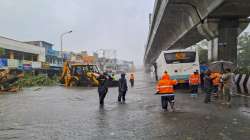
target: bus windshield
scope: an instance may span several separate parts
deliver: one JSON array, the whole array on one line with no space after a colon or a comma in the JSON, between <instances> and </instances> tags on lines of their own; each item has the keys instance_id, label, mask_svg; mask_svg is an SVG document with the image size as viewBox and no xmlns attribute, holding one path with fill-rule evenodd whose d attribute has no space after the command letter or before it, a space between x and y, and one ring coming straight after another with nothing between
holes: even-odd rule
<instances>
[{"instance_id":1,"label":"bus windshield","mask_svg":"<svg viewBox=\"0 0 250 140\"><path fill-rule=\"evenodd\" d=\"M175 52L173 53L165 53L164 56L167 64L183 63L191 63L195 62L196 56L196 52Z\"/></svg>"}]
</instances>

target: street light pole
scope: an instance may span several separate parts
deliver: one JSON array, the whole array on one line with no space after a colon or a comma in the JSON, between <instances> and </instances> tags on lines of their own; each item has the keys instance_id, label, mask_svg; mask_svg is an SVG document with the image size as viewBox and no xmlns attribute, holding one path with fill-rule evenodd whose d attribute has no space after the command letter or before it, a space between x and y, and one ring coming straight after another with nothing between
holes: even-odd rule
<instances>
[{"instance_id":1,"label":"street light pole","mask_svg":"<svg viewBox=\"0 0 250 140\"><path fill-rule=\"evenodd\" d=\"M64 35L72 33L72 30L69 31L61 34L60 37L61 45L60 43L61 48L60 52L61 50L61 56L63 60L63 39Z\"/></svg>"}]
</instances>

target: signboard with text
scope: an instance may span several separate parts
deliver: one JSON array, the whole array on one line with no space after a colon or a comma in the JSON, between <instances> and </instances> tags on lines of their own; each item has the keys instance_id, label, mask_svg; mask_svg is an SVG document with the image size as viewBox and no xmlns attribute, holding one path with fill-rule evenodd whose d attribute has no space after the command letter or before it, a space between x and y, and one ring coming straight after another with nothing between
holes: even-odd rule
<instances>
[{"instance_id":1,"label":"signboard with text","mask_svg":"<svg viewBox=\"0 0 250 140\"><path fill-rule=\"evenodd\" d=\"M31 64L23 64L23 70L29 71L33 69L32 68Z\"/></svg>"}]
</instances>

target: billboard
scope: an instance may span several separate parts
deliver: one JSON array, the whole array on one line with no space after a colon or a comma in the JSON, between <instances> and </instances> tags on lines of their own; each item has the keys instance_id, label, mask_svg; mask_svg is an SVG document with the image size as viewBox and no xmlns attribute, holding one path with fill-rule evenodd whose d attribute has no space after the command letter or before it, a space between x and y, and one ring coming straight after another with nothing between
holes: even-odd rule
<instances>
[{"instance_id":1,"label":"billboard","mask_svg":"<svg viewBox=\"0 0 250 140\"><path fill-rule=\"evenodd\" d=\"M32 62L32 68L37 69L41 68L42 67L42 63L40 62Z\"/></svg>"},{"instance_id":2,"label":"billboard","mask_svg":"<svg viewBox=\"0 0 250 140\"><path fill-rule=\"evenodd\" d=\"M7 59L3 58L0 58L0 68L3 68L7 67L8 63Z\"/></svg>"}]
</instances>

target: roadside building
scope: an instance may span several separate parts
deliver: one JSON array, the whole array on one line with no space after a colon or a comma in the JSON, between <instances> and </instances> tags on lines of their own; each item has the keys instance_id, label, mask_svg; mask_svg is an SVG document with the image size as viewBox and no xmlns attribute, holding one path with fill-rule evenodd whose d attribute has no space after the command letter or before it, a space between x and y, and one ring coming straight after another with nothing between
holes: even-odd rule
<instances>
[{"instance_id":1,"label":"roadside building","mask_svg":"<svg viewBox=\"0 0 250 140\"><path fill-rule=\"evenodd\" d=\"M88 55L87 51L81 51L80 53L70 52L63 52L64 59L69 61L73 63L75 62L76 63L93 64L96 64L96 61L98 56L94 56Z\"/></svg>"},{"instance_id":2,"label":"roadside building","mask_svg":"<svg viewBox=\"0 0 250 140\"><path fill-rule=\"evenodd\" d=\"M8 38L0 36L0 68L15 68L27 70L31 70L34 67L38 68L41 67L41 63L44 62L45 62L45 49L41 47L34 45L28 44L23 42Z\"/></svg>"},{"instance_id":3,"label":"roadside building","mask_svg":"<svg viewBox=\"0 0 250 140\"><path fill-rule=\"evenodd\" d=\"M96 58L93 56L82 56L82 62L85 64L96 64Z\"/></svg>"},{"instance_id":4,"label":"roadside building","mask_svg":"<svg viewBox=\"0 0 250 140\"><path fill-rule=\"evenodd\" d=\"M81 51L80 55L83 57L88 56L88 52L86 51Z\"/></svg>"},{"instance_id":5,"label":"roadside building","mask_svg":"<svg viewBox=\"0 0 250 140\"><path fill-rule=\"evenodd\" d=\"M118 73L123 72L134 72L135 71L135 67L133 61L118 60L117 65L117 71Z\"/></svg>"},{"instance_id":6,"label":"roadside building","mask_svg":"<svg viewBox=\"0 0 250 140\"><path fill-rule=\"evenodd\" d=\"M62 55L61 57L60 52L53 49L53 44L45 41L28 41L30 42L26 42L26 43L34 45L45 48L45 53L47 66L48 64L50 68L58 70L61 69L63 62ZM46 65L45 63L44 65Z\"/></svg>"},{"instance_id":7,"label":"roadside building","mask_svg":"<svg viewBox=\"0 0 250 140\"><path fill-rule=\"evenodd\" d=\"M72 57L74 57L74 53L72 52L68 52L64 51L62 52L63 58L64 60L71 61Z\"/></svg>"}]
</instances>

